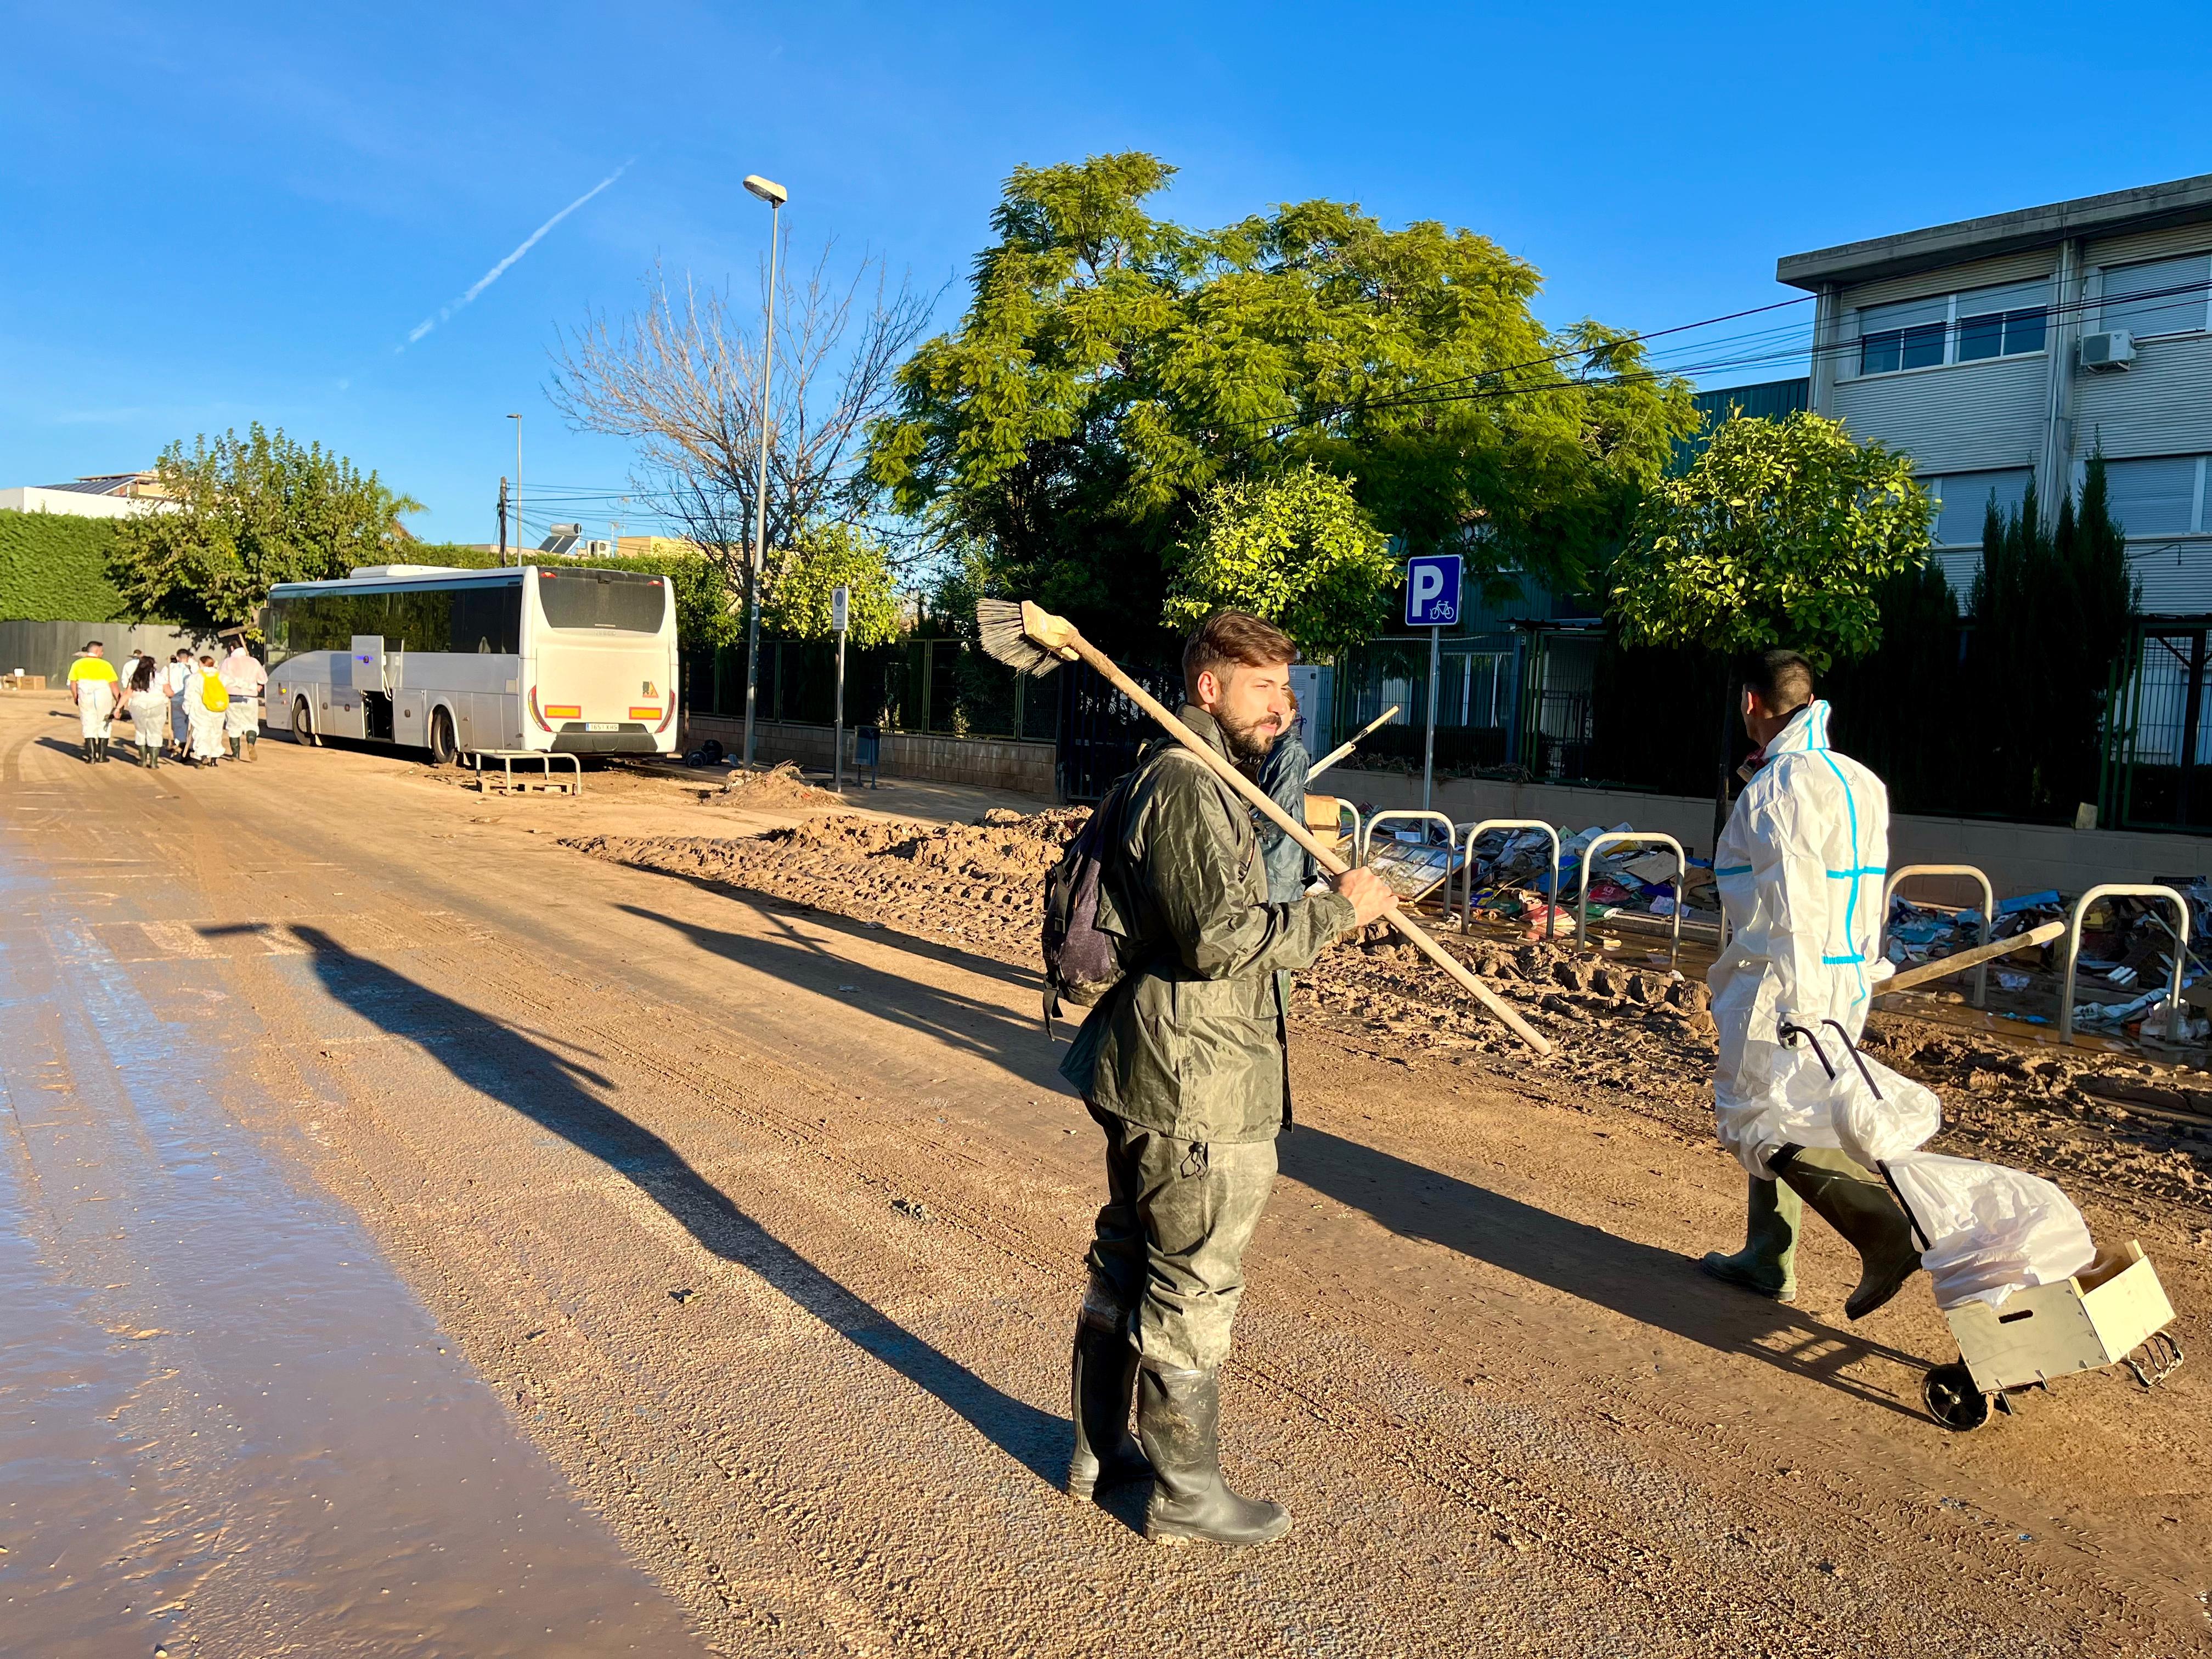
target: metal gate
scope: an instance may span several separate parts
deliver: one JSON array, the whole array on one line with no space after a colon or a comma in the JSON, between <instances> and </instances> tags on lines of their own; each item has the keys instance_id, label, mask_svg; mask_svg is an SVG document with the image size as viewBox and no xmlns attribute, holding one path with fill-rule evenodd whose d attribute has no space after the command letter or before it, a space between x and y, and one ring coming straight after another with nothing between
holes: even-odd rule
<instances>
[{"instance_id":1,"label":"metal gate","mask_svg":"<svg viewBox=\"0 0 2212 1659\"><path fill-rule=\"evenodd\" d=\"M2208 702L2208 644L2212 641L2212 616L2143 619L2136 624L2137 647L2124 657L2114 676L2100 820L2111 827L2212 833L2212 702Z\"/></svg>"},{"instance_id":2,"label":"metal gate","mask_svg":"<svg viewBox=\"0 0 2212 1659\"><path fill-rule=\"evenodd\" d=\"M1157 723L1086 664L1076 663L1058 671L1054 678L1061 680L1056 764L1059 793L1067 802L1094 802L1103 798L1115 781L1133 768L1140 747L1162 732ZM1179 666L1129 667L1130 676L1171 710L1181 706L1184 693Z\"/></svg>"}]
</instances>

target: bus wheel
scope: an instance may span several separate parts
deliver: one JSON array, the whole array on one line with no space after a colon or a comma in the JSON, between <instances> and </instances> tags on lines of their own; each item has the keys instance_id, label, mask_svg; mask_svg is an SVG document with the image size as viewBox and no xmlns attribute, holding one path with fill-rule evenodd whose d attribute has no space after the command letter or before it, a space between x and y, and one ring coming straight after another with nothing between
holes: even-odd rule
<instances>
[{"instance_id":1,"label":"bus wheel","mask_svg":"<svg viewBox=\"0 0 2212 1659\"><path fill-rule=\"evenodd\" d=\"M295 701L293 714L292 735L294 742L308 746L319 746L319 739L313 728L310 707L305 697Z\"/></svg>"},{"instance_id":2,"label":"bus wheel","mask_svg":"<svg viewBox=\"0 0 2212 1659\"><path fill-rule=\"evenodd\" d=\"M434 763L441 767L457 764L459 758L454 738L451 716L448 711L441 708L434 711L431 720L431 748Z\"/></svg>"}]
</instances>

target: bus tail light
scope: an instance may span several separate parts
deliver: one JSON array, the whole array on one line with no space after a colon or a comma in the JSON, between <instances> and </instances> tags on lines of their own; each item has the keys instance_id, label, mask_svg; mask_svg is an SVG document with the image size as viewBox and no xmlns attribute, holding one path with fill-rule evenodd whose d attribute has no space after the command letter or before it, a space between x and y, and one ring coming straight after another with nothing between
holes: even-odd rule
<instances>
[{"instance_id":1,"label":"bus tail light","mask_svg":"<svg viewBox=\"0 0 2212 1659\"><path fill-rule=\"evenodd\" d=\"M554 730L543 714L539 712L537 698L537 688L533 685L530 690L528 700L531 713L533 719L541 729L550 733Z\"/></svg>"},{"instance_id":2,"label":"bus tail light","mask_svg":"<svg viewBox=\"0 0 2212 1659\"><path fill-rule=\"evenodd\" d=\"M678 712L678 704L672 695L665 712L656 728L656 732L665 732Z\"/></svg>"}]
</instances>

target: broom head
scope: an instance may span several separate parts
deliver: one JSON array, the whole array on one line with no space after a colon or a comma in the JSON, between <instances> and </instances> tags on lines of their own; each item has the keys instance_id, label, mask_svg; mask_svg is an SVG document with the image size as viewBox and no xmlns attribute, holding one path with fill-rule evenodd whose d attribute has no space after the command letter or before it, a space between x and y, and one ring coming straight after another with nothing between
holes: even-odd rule
<instances>
[{"instance_id":1,"label":"broom head","mask_svg":"<svg viewBox=\"0 0 2212 1659\"><path fill-rule=\"evenodd\" d=\"M1029 602L985 599L977 601L976 614L981 647L988 655L1023 673L1036 676L1047 675L1065 661L1077 660L1078 653L1068 642L1076 633L1072 623Z\"/></svg>"}]
</instances>

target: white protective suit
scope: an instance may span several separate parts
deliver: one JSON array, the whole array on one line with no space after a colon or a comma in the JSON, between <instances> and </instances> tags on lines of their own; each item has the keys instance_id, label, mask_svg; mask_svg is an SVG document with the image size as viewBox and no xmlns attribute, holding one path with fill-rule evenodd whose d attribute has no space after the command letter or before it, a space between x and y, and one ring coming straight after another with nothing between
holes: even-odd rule
<instances>
[{"instance_id":1,"label":"white protective suit","mask_svg":"<svg viewBox=\"0 0 2212 1659\"><path fill-rule=\"evenodd\" d=\"M1777 1030L1785 1018L1830 1037L1822 1020L1833 1018L1856 1041L1865 1024L1875 981L1893 970L1878 957L1889 813L1885 786L1868 768L1828 747L1829 704L1810 702L1765 746L1765 762L1738 798L1717 848L1714 872L1732 939L1707 975L1719 1042L1715 1077L1717 1125L1722 1139L1755 1176L1771 1177L1766 1158L1784 1143L1837 1145L1791 1133L1793 1081L1814 1060L1807 1050L1784 1047Z\"/></svg>"}]
</instances>

